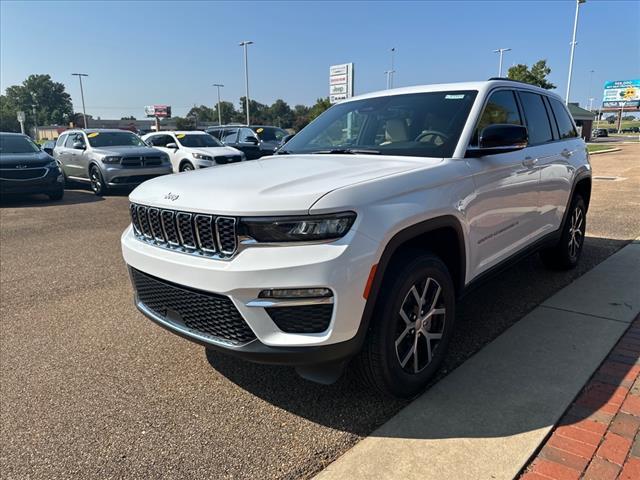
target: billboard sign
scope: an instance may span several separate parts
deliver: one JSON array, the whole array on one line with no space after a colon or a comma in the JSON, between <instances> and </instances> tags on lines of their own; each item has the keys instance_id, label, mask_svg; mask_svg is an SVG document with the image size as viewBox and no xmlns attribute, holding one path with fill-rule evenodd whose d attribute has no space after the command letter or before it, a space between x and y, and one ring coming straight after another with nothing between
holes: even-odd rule
<instances>
[{"instance_id":1,"label":"billboard sign","mask_svg":"<svg viewBox=\"0 0 640 480\"><path fill-rule=\"evenodd\" d=\"M637 107L640 103L640 79L634 79L636 80L614 81L609 81L605 83L603 97L603 107L608 108Z\"/></svg>"},{"instance_id":2,"label":"billboard sign","mask_svg":"<svg viewBox=\"0 0 640 480\"><path fill-rule=\"evenodd\" d=\"M167 118L171 118L171 106L167 105L153 105L144 107L146 117Z\"/></svg>"},{"instance_id":3,"label":"billboard sign","mask_svg":"<svg viewBox=\"0 0 640 480\"><path fill-rule=\"evenodd\" d=\"M330 66L329 87L329 99L332 104L353 96L354 94L354 72L353 63L343 64Z\"/></svg>"}]
</instances>

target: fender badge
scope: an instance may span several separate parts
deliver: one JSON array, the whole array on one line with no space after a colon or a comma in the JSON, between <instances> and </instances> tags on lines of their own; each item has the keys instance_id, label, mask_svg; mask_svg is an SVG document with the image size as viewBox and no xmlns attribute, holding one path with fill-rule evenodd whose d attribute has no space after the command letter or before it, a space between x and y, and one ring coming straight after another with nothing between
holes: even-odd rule
<instances>
[{"instance_id":1,"label":"fender badge","mask_svg":"<svg viewBox=\"0 0 640 480\"><path fill-rule=\"evenodd\" d=\"M165 199L173 201L177 200L179 198L179 194L174 194L170 192L164 196L164 200Z\"/></svg>"}]
</instances>

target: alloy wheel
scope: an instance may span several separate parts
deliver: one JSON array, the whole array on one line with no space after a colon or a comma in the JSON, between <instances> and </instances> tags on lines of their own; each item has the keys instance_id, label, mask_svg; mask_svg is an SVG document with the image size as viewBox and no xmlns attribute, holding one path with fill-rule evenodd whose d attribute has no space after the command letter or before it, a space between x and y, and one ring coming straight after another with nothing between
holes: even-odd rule
<instances>
[{"instance_id":1,"label":"alloy wheel","mask_svg":"<svg viewBox=\"0 0 640 480\"><path fill-rule=\"evenodd\" d=\"M99 172L95 168L91 170L90 178L91 186L91 187L94 192L100 192L102 188L102 183Z\"/></svg>"},{"instance_id":2,"label":"alloy wheel","mask_svg":"<svg viewBox=\"0 0 640 480\"><path fill-rule=\"evenodd\" d=\"M584 216L581 207L576 207L573 212L570 221L569 238L568 247L571 258L575 258L577 255L584 237L583 226Z\"/></svg>"},{"instance_id":3,"label":"alloy wheel","mask_svg":"<svg viewBox=\"0 0 640 480\"><path fill-rule=\"evenodd\" d=\"M397 358L403 370L411 374L417 374L424 370L431 362L440 341L443 337L446 319L446 312L444 298L440 284L433 277L427 277L413 285L407 293L399 310L396 330L395 349Z\"/></svg>"}]
</instances>

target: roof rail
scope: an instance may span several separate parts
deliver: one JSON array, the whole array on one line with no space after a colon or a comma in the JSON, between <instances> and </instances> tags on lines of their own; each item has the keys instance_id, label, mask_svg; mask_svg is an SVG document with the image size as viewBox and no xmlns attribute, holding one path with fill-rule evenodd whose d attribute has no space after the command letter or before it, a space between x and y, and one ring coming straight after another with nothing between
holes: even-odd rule
<instances>
[{"instance_id":1,"label":"roof rail","mask_svg":"<svg viewBox=\"0 0 640 480\"><path fill-rule=\"evenodd\" d=\"M532 85L531 84L523 81L512 79L505 77L492 77L488 79L489 81L494 80L506 81L519 83L528 85Z\"/></svg>"}]
</instances>

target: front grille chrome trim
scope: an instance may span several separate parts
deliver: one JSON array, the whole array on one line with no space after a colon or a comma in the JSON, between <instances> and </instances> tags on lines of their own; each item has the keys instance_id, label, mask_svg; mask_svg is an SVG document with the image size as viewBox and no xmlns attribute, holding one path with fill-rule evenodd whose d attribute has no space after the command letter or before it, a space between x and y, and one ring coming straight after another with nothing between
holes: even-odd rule
<instances>
[{"instance_id":1,"label":"front grille chrome trim","mask_svg":"<svg viewBox=\"0 0 640 480\"><path fill-rule=\"evenodd\" d=\"M236 253L242 249L238 231L238 219L234 217L220 217L210 214L193 213L147 206L131 202L130 208L134 236L139 240L159 248L164 248L175 252L220 260L230 260ZM221 237L219 228L224 228L224 232ZM157 227L153 227L156 216L158 217L156 221Z\"/></svg>"}]
</instances>

